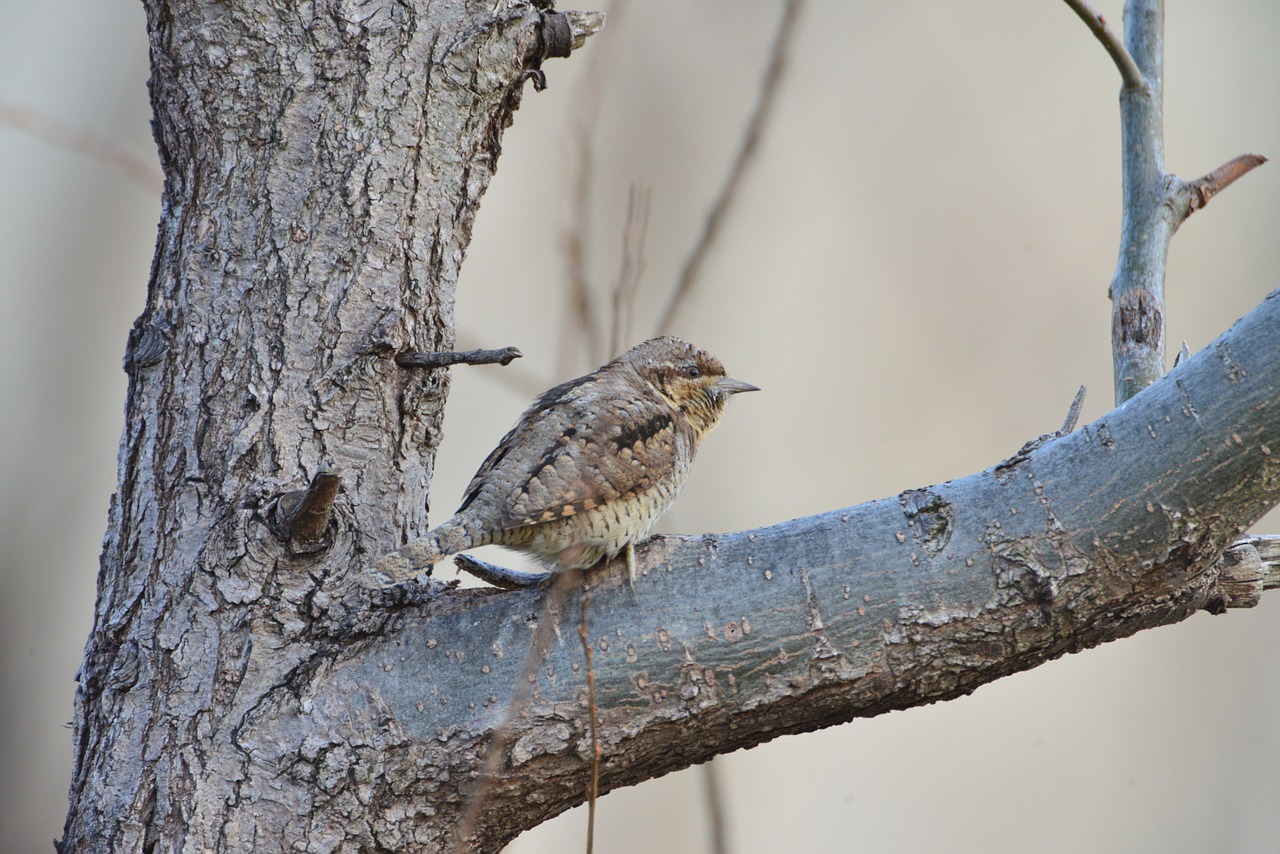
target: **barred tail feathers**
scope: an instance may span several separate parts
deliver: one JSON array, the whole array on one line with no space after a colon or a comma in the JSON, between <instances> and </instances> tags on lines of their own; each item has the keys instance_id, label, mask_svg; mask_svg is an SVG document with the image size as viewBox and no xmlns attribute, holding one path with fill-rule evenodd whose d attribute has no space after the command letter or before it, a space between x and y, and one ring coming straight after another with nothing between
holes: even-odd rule
<instances>
[{"instance_id":1,"label":"barred tail feathers","mask_svg":"<svg viewBox=\"0 0 1280 854\"><path fill-rule=\"evenodd\" d=\"M462 525L451 519L445 523L421 537L411 541L397 551L385 554L365 570L360 580L363 585L370 588L383 588L403 583L427 571L441 559L475 546Z\"/></svg>"}]
</instances>

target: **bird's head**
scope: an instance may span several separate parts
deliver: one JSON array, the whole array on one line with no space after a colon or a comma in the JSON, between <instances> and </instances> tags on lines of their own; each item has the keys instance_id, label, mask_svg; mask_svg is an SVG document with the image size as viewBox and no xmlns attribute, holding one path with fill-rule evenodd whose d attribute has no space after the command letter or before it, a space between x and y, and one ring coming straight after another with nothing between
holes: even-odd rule
<instances>
[{"instance_id":1,"label":"bird's head","mask_svg":"<svg viewBox=\"0 0 1280 854\"><path fill-rule=\"evenodd\" d=\"M654 389L688 417L700 438L716 426L730 396L740 392L757 391L758 387L728 376L721 361L705 351L676 337L660 337L643 342L618 358L633 369Z\"/></svg>"}]
</instances>

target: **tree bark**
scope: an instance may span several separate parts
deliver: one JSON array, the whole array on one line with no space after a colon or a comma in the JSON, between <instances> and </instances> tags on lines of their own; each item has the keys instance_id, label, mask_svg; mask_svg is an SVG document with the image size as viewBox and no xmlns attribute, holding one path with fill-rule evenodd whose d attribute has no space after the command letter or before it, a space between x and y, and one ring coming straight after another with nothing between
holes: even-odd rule
<instances>
[{"instance_id":1,"label":"tree bark","mask_svg":"<svg viewBox=\"0 0 1280 854\"><path fill-rule=\"evenodd\" d=\"M546 613L547 590L455 591L434 583L370 595L352 582L368 558L426 528L425 500L448 382L445 372L399 369L395 353L447 349L452 343L452 296L473 220L525 81L547 54L549 17L529 6L482 2L304 5L277 0L246 4L147 0L156 134L168 180L147 307L132 333L126 363L131 379L119 472L75 711L75 772L62 851L436 850L447 846L500 725L510 743L468 843L486 851L583 800L590 759L577 589ZM633 591L622 565L590 573L592 642L605 792L781 735L961 695L1004 674L1206 609L1252 604L1269 579L1248 552L1217 560L1235 537L1280 499L1280 297L1273 296L1216 342L1110 414L1070 435L1030 444L1007 461L965 479L748 533L650 541ZM274 505L325 470L344 478L323 536L299 539L280 527ZM531 673L523 666L538 624L554 625ZM568 15L577 42L600 25L596 17Z\"/></svg>"},{"instance_id":2,"label":"tree bark","mask_svg":"<svg viewBox=\"0 0 1280 854\"><path fill-rule=\"evenodd\" d=\"M454 288L479 202L496 165L502 133L549 47L546 16L528 5L490 2L300 4L286 0L239 3L147 0L154 130L167 181L147 304L131 335L126 362L130 380L119 472L102 559L95 621L80 675L75 718L75 766L63 851L283 850L345 812L297 768L271 768L272 785L242 732L266 699L314 664L319 649L339 646L318 624L375 632L387 615L333 584L351 569L426 525L426 495L448 382L447 372L400 370L391 358L399 350L440 350L452 346ZM321 549L280 539L270 525L273 498L302 486L324 467L346 473ZM570 14L571 38L579 42L600 25L598 17ZM316 773L339 756L318 745ZM258 796L259 781L275 794Z\"/></svg>"}]
</instances>

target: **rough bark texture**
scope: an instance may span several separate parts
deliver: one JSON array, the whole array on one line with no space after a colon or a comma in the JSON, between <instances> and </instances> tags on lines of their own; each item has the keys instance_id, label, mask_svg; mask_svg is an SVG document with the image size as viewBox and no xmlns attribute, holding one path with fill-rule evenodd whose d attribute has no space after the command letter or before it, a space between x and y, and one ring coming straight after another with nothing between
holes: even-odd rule
<instances>
[{"instance_id":1,"label":"rough bark texture","mask_svg":"<svg viewBox=\"0 0 1280 854\"><path fill-rule=\"evenodd\" d=\"M531 702L511 715L511 744L469 843L487 851L581 800L590 770L576 591L563 604L532 674L521 672L547 591L458 592L431 585L379 594L373 601L350 580L371 555L425 527L425 496L447 383L444 373L397 369L395 351L446 349L452 342L451 298L478 200L492 173L501 133L542 50L542 15L529 7L480 2L296 4L148 0L157 135L168 179L147 308L132 335L127 363L131 379L117 493L103 554L96 619L80 675L66 851L430 851L446 845L517 683L532 675ZM1271 298L1214 344L1101 420L962 480L749 533L651 541L633 592L621 566L592 573L591 627L607 791L776 736L952 696L1067 652L1210 609L1256 601L1257 572L1242 581L1214 561L1235 536L1280 498L1280 298ZM305 486L324 465L344 473L326 536L303 546L276 533L272 499Z\"/></svg>"},{"instance_id":2,"label":"rough bark texture","mask_svg":"<svg viewBox=\"0 0 1280 854\"><path fill-rule=\"evenodd\" d=\"M243 731L266 696L299 677L318 652L317 623L351 628L369 600L333 589L333 579L425 525L425 499L448 381L446 371L404 372L391 359L396 350L442 350L452 345L452 297L478 202L493 172L503 130L543 52L543 15L528 5L485 2L437 3L147 0L156 137L167 180L147 305L131 336L126 364L131 379L116 494L103 553L95 621L81 672L75 724L75 768L64 850L274 850L342 841L348 806L324 796L325 774L347 772L325 744L294 766L265 768ZM271 499L305 484L324 465L346 473L324 551L292 549L268 526ZM580 37L593 20L574 19Z\"/></svg>"}]
</instances>

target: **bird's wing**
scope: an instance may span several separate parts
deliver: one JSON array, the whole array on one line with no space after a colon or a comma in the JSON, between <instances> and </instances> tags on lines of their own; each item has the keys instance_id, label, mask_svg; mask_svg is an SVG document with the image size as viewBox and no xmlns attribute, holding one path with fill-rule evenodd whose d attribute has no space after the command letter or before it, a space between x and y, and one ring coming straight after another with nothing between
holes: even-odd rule
<instances>
[{"instance_id":1,"label":"bird's wing","mask_svg":"<svg viewBox=\"0 0 1280 854\"><path fill-rule=\"evenodd\" d=\"M693 444L688 427L671 407L642 393L618 393L587 377L571 388L558 387L540 397L490 455L470 483L460 512L483 493L494 505L496 526L510 529L559 519L643 492L672 471L677 457Z\"/></svg>"}]
</instances>

